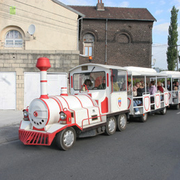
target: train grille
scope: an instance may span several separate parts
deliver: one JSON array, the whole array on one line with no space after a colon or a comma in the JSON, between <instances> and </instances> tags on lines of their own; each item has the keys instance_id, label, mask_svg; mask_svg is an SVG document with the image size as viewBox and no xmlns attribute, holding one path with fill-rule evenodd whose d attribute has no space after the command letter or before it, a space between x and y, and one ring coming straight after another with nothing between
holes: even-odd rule
<instances>
[{"instance_id":1,"label":"train grille","mask_svg":"<svg viewBox=\"0 0 180 180\"><path fill-rule=\"evenodd\" d=\"M51 145L52 142L54 138L55 134L46 133L36 132L31 131L19 130L19 139L26 145L43 145L47 146Z\"/></svg>"}]
</instances>

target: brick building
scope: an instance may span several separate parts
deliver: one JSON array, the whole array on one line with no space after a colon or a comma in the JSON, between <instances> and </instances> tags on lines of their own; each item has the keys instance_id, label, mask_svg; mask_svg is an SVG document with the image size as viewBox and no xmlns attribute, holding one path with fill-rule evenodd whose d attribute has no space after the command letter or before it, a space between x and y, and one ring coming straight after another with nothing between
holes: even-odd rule
<instances>
[{"instance_id":1,"label":"brick building","mask_svg":"<svg viewBox=\"0 0 180 180\"><path fill-rule=\"evenodd\" d=\"M98 0L97 6L70 6L74 9L80 12L86 16L82 19L79 27L80 29L79 43L80 53L80 64L88 62L88 57L93 55L93 62L97 63L123 66L127 66L129 65L134 66L151 67L152 41L152 34L153 22L156 20L147 9L141 8L127 8L109 7L105 7L101 0Z\"/></svg>"}]
</instances>

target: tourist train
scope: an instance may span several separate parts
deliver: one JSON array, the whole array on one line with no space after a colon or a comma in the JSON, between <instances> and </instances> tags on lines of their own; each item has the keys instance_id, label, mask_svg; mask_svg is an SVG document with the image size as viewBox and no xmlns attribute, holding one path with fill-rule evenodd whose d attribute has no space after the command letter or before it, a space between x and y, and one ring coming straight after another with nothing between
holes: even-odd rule
<instances>
[{"instance_id":1,"label":"tourist train","mask_svg":"<svg viewBox=\"0 0 180 180\"><path fill-rule=\"evenodd\" d=\"M40 83L41 93L39 98L33 100L27 108L23 110L23 115L24 117L20 124L19 131L19 139L26 145L44 145L49 146L54 140L59 148L63 150L68 150L73 146L77 138L92 137L101 134L113 135L116 131L122 131L126 129L128 119L131 118L139 119L141 122L145 122L148 118L148 114L158 112L163 115L166 114L167 107L174 106L179 109L180 97L180 89L178 83L180 80L180 72L174 72L166 71L158 74L154 69L137 67L123 67L89 63L80 65L74 68L69 71L69 93L67 93L67 87L61 87L61 94L53 96L49 96L47 92L47 70L51 67L49 59L41 56L37 61L36 67L40 70Z\"/></svg>"}]
</instances>

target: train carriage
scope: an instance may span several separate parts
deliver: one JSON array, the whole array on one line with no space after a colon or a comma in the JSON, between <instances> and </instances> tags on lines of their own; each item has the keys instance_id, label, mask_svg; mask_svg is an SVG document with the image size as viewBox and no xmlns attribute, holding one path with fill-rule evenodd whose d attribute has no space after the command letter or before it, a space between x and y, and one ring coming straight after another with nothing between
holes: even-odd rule
<instances>
[{"instance_id":1,"label":"train carriage","mask_svg":"<svg viewBox=\"0 0 180 180\"><path fill-rule=\"evenodd\" d=\"M143 122L147 121L148 113L153 113L157 111L161 112L161 114L165 114L166 112L166 108L169 104L167 86L167 79L166 75L157 73L154 69L150 68L134 67L130 66L125 68L128 72L128 84L130 85L128 91L128 107L130 110L130 116L135 117L137 117ZM157 89L155 93L151 94L150 95L149 88L151 82L154 82L154 85ZM163 84L163 92L159 91L158 92L157 86L158 88L157 84L158 82L162 84ZM133 88L136 87L136 84L139 84L140 87L136 90ZM137 94L133 93L139 89L141 89L141 91L137 92Z\"/></svg>"},{"instance_id":2,"label":"train carriage","mask_svg":"<svg viewBox=\"0 0 180 180\"><path fill-rule=\"evenodd\" d=\"M180 72L170 71L163 71L159 74L166 75L167 77L167 88L169 92L169 104L177 109L179 109L180 101L180 84L179 86L180 80Z\"/></svg>"}]
</instances>

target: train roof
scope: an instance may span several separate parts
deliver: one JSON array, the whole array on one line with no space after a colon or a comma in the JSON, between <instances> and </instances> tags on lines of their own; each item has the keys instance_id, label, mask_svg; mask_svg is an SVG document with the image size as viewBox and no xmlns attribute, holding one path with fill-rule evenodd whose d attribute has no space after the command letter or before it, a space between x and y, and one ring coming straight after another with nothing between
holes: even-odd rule
<instances>
[{"instance_id":1,"label":"train roof","mask_svg":"<svg viewBox=\"0 0 180 180\"><path fill-rule=\"evenodd\" d=\"M128 72L129 75L138 76L143 76L141 75L145 76L143 75L150 76L168 76L164 74L157 73L155 69L149 68L140 67L132 66L127 66L125 67L124 67Z\"/></svg>"},{"instance_id":2,"label":"train roof","mask_svg":"<svg viewBox=\"0 0 180 180\"><path fill-rule=\"evenodd\" d=\"M79 68L79 67L86 66L93 66L100 67L106 69L117 69L127 71L124 67L111 65L98 64L92 63L85 63L87 64L82 64L73 68L70 70L68 71L72 71Z\"/></svg>"},{"instance_id":3,"label":"train roof","mask_svg":"<svg viewBox=\"0 0 180 180\"><path fill-rule=\"evenodd\" d=\"M164 71L160 72L160 74L164 74L168 76L169 77L176 78L180 78L180 72L178 71Z\"/></svg>"}]
</instances>

